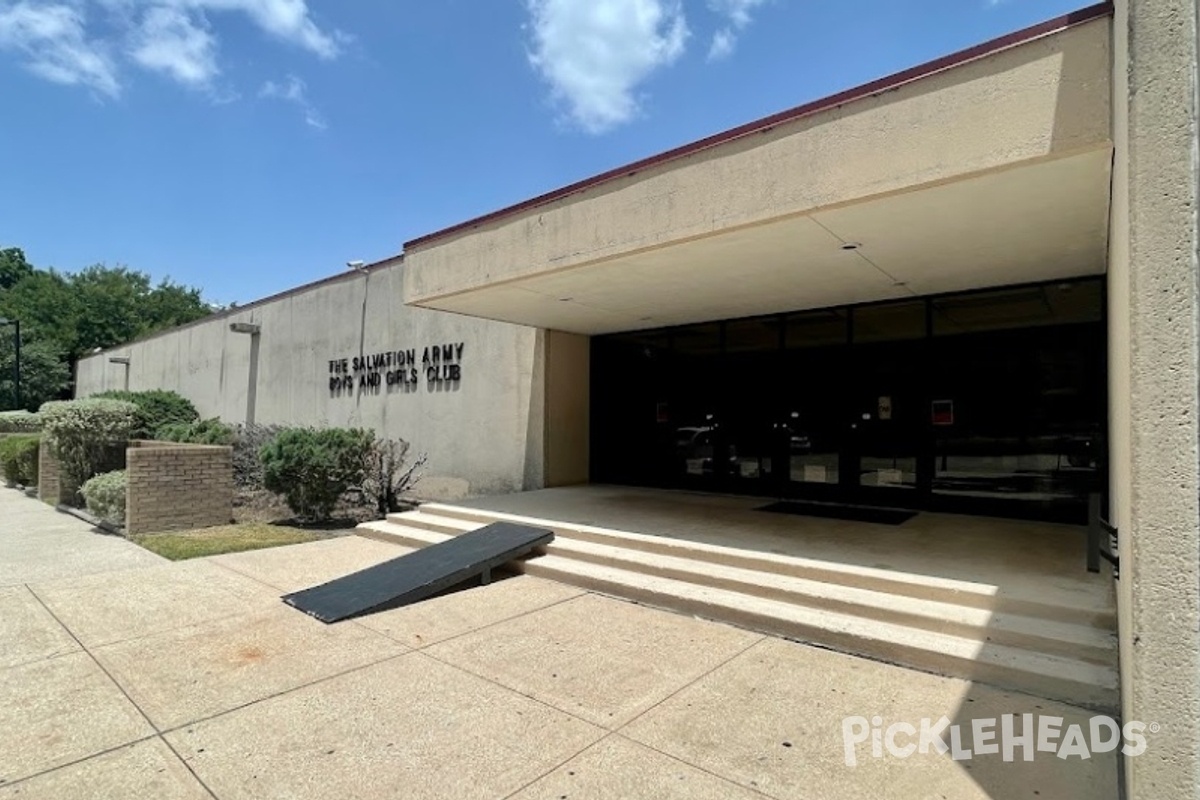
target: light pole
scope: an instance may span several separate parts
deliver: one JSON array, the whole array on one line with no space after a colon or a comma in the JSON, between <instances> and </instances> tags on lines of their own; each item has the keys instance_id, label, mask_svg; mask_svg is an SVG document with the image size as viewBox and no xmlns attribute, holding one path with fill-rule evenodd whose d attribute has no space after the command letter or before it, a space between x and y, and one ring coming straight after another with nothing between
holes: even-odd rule
<instances>
[{"instance_id":1,"label":"light pole","mask_svg":"<svg viewBox=\"0 0 1200 800\"><path fill-rule=\"evenodd\" d=\"M15 352L13 374L14 392L14 410L20 410L22 406L21 402L20 381L20 351L21 347L20 328L20 324L19 320L0 317L0 326L7 325L12 325L14 329Z\"/></svg>"}]
</instances>

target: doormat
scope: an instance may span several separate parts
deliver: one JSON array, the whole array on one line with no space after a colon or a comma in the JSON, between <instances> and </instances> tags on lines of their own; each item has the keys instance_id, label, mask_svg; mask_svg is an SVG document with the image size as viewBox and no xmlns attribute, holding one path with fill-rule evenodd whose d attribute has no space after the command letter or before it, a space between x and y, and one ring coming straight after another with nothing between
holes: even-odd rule
<instances>
[{"instance_id":1,"label":"doormat","mask_svg":"<svg viewBox=\"0 0 1200 800\"><path fill-rule=\"evenodd\" d=\"M863 522L887 525L900 525L916 516L918 512L892 509L820 503L789 501L781 501L760 507L756 510L776 513Z\"/></svg>"}]
</instances>

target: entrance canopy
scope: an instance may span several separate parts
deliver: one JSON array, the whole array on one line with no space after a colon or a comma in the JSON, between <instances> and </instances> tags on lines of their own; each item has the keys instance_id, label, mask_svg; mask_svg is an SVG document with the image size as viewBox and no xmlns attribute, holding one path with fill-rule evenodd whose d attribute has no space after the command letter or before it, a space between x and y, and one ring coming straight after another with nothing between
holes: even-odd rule
<instances>
[{"instance_id":1,"label":"entrance canopy","mask_svg":"<svg viewBox=\"0 0 1200 800\"><path fill-rule=\"evenodd\" d=\"M1096 274L1105 272L1112 154L1110 137L1109 20L1103 7L1062 18L817 103L760 121L410 243L406 247L405 302L426 307L575 333L597 334Z\"/></svg>"}]
</instances>

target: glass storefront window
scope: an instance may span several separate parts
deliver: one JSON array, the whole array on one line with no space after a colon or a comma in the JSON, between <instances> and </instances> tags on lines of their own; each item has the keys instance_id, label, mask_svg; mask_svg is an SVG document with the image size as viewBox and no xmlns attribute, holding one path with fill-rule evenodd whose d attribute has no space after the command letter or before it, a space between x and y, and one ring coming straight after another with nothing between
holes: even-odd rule
<instances>
[{"instance_id":1,"label":"glass storefront window","mask_svg":"<svg viewBox=\"0 0 1200 800\"><path fill-rule=\"evenodd\" d=\"M919 300L856 308L853 311L853 340L855 344L877 342L921 339L926 337L926 305L924 301Z\"/></svg>"},{"instance_id":2,"label":"glass storefront window","mask_svg":"<svg viewBox=\"0 0 1200 800\"><path fill-rule=\"evenodd\" d=\"M786 334L785 345L787 349L798 349L822 347L846 344L848 337L848 314L843 308L805 312L788 315L786 319Z\"/></svg>"},{"instance_id":3,"label":"glass storefront window","mask_svg":"<svg viewBox=\"0 0 1200 800\"><path fill-rule=\"evenodd\" d=\"M947 510L1070 518L1086 508L1087 495L1103 486L1106 406L1106 357L1102 278L699 324L592 339L594 480L852 502L879 502Z\"/></svg>"},{"instance_id":4,"label":"glass storefront window","mask_svg":"<svg viewBox=\"0 0 1200 800\"><path fill-rule=\"evenodd\" d=\"M1101 321L1103 313L1101 280L1080 281L980 292L937 298L932 301L934 335L938 336Z\"/></svg>"}]
</instances>

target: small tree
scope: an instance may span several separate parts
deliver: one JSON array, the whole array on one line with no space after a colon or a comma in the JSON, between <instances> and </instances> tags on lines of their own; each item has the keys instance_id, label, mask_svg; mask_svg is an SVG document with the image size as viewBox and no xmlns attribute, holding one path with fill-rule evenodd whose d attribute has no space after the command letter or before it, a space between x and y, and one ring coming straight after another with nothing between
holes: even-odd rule
<instances>
[{"instance_id":1,"label":"small tree","mask_svg":"<svg viewBox=\"0 0 1200 800\"><path fill-rule=\"evenodd\" d=\"M398 509L400 498L414 486L419 478L418 471L426 463L427 457L423 454L410 465L406 465L410 445L407 441L399 439L377 439L368 452L364 472L363 495L366 502L373 502L381 518Z\"/></svg>"},{"instance_id":2,"label":"small tree","mask_svg":"<svg viewBox=\"0 0 1200 800\"><path fill-rule=\"evenodd\" d=\"M50 402L43 405L40 412L45 434L63 473L76 485L81 485L102 469L112 448L127 441L138 424L138 407L131 403L117 400L88 398L80 400Z\"/></svg>"},{"instance_id":3,"label":"small tree","mask_svg":"<svg viewBox=\"0 0 1200 800\"><path fill-rule=\"evenodd\" d=\"M285 430L262 448L261 457L266 488L284 496L289 507L301 518L312 520L330 519L338 501L348 488L362 484L367 455L374 441L373 433L369 430L332 428L319 430L305 429Z\"/></svg>"}]
</instances>

